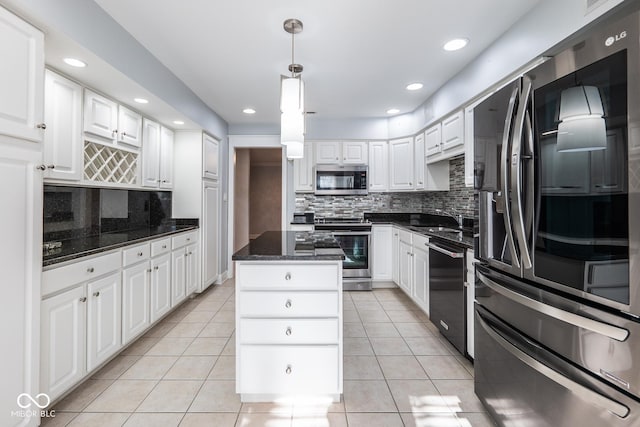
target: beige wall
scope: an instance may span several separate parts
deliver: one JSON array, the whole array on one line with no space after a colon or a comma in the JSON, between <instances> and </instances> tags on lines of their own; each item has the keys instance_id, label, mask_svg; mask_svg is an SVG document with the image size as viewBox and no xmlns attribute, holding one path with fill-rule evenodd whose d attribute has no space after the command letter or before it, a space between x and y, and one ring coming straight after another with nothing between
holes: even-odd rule
<instances>
[{"instance_id":1,"label":"beige wall","mask_svg":"<svg viewBox=\"0 0 640 427\"><path fill-rule=\"evenodd\" d=\"M256 236L268 230L281 230L281 192L282 172L281 165L270 165L252 164L250 174L250 237Z\"/></svg>"},{"instance_id":2,"label":"beige wall","mask_svg":"<svg viewBox=\"0 0 640 427\"><path fill-rule=\"evenodd\" d=\"M234 252L245 246L249 243L249 213L250 177L250 149L236 149L235 158L234 199Z\"/></svg>"}]
</instances>

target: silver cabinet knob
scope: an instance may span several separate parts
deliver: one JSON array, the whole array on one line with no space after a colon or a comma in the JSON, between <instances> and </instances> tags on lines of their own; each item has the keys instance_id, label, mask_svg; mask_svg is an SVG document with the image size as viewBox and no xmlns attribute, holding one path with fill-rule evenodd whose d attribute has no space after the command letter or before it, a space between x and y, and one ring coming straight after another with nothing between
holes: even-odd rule
<instances>
[{"instance_id":1,"label":"silver cabinet knob","mask_svg":"<svg viewBox=\"0 0 640 427\"><path fill-rule=\"evenodd\" d=\"M39 170L43 171L46 170L47 167L43 164L41 165L36 166L36 169Z\"/></svg>"},{"instance_id":2,"label":"silver cabinet knob","mask_svg":"<svg viewBox=\"0 0 640 427\"><path fill-rule=\"evenodd\" d=\"M144 256L143 255L143 252L138 252L137 256L138 255L140 257Z\"/></svg>"},{"instance_id":3,"label":"silver cabinet knob","mask_svg":"<svg viewBox=\"0 0 640 427\"><path fill-rule=\"evenodd\" d=\"M287 272L285 276L285 280L289 281L292 278L291 273Z\"/></svg>"},{"instance_id":4,"label":"silver cabinet knob","mask_svg":"<svg viewBox=\"0 0 640 427\"><path fill-rule=\"evenodd\" d=\"M167 245L162 245L162 249L166 249L167 247Z\"/></svg>"},{"instance_id":5,"label":"silver cabinet knob","mask_svg":"<svg viewBox=\"0 0 640 427\"><path fill-rule=\"evenodd\" d=\"M95 271L93 267L89 267L87 270L88 273L93 273Z\"/></svg>"},{"instance_id":6,"label":"silver cabinet knob","mask_svg":"<svg viewBox=\"0 0 640 427\"><path fill-rule=\"evenodd\" d=\"M55 165L51 164L46 166L48 170L49 169L55 169Z\"/></svg>"},{"instance_id":7,"label":"silver cabinet knob","mask_svg":"<svg viewBox=\"0 0 640 427\"><path fill-rule=\"evenodd\" d=\"M154 266L154 270L159 270L159 266Z\"/></svg>"},{"instance_id":8,"label":"silver cabinet knob","mask_svg":"<svg viewBox=\"0 0 640 427\"><path fill-rule=\"evenodd\" d=\"M286 309L287 308L291 308L292 304L292 301L289 299L288 299L285 304Z\"/></svg>"},{"instance_id":9,"label":"silver cabinet knob","mask_svg":"<svg viewBox=\"0 0 640 427\"><path fill-rule=\"evenodd\" d=\"M87 298L86 297L83 297L79 298L79 301L82 302L86 302L87 300Z\"/></svg>"},{"instance_id":10,"label":"silver cabinet knob","mask_svg":"<svg viewBox=\"0 0 640 427\"><path fill-rule=\"evenodd\" d=\"M286 331L285 332L286 335L289 336L292 334L292 329L291 327L287 327Z\"/></svg>"},{"instance_id":11,"label":"silver cabinet knob","mask_svg":"<svg viewBox=\"0 0 640 427\"><path fill-rule=\"evenodd\" d=\"M41 123L36 125L36 128L44 130L46 130L47 127L45 123Z\"/></svg>"},{"instance_id":12,"label":"silver cabinet knob","mask_svg":"<svg viewBox=\"0 0 640 427\"><path fill-rule=\"evenodd\" d=\"M186 238L186 241L190 241L191 239L190 238Z\"/></svg>"},{"instance_id":13,"label":"silver cabinet knob","mask_svg":"<svg viewBox=\"0 0 640 427\"><path fill-rule=\"evenodd\" d=\"M287 365L286 370L285 369L286 374L291 374L292 370L292 369L291 365Z\"/></svg>"},{"instance_id":14,"label":"silver cabinet knob","mask_svg":"<svg viewBox=\"0 0 640 427\"><path fill-rule=\"evenodd\" d=\"M114 136L119 132L117 131L119 130L115 129L113 130L112 131L112 136Z\"/></svg>"},{"instance_id":15,"label":"silver cabinet knob","mask_svg":"<svg viewBox=\"0 0 640 427\"><path fill-rule=\"evenodd\" d=\"M94 297L98 297L100 296L100 292L98 291L96 292L94 292L93 295Z\"/></svg>"},{"instance_id":16,"label":"silver cabinet knob","mask_svg":"<svg viewBox=\"0 0 640 427\"><path fill-rule=\"evenodd\" d=\"M152 272L152 269L147 269L147 272L150 273Z\"/></svg>"}]
</instances>

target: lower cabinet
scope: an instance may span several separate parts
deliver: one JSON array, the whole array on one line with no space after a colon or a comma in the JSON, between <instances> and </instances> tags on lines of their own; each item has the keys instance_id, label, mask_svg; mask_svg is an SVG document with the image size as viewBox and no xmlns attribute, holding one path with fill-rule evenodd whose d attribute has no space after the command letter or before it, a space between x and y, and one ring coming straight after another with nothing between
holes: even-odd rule
<instances>
[{"instance_id":1,"label":"lower cabinet","mask_svg":"<svg viewBox=\"0 0 640 427\"><path fill-rule=\"evenodd\" d=\"M123 345L129 342L147 328L151 324L150 313L150 283L152 275L152 271L148 261L123 269L123 277L122 330Z\"/></svg>"},{"instance_id":2,"label":"lower cabinet","mask_svg":"<svg viewBox=\"0 0 640 427\"><path fill-rule=\"evenodd\" d=\"M172 307L178 304L186 298L186 260L187 256L184 247L171 253L171 270L172 274L171 287L171 305Z\"/></svg>"},{"instance_id":3,"label":"lower cabinet","mask_svg":"<svg viewBox=\"0 0 640 427\"><path fill-rule=\"evenodd\" d=\"M399 250L399 258L398 285L408 296L412 296L413 284L413 258L411 238L411 233L400 231Z\"/></svg>"},{"instance_id":4,"label":"lower cabinet","mask_svg":"<svg viewBox=\"0 0 640 427\"><path fill-rule=\"evenodd\" d=\"M420 235L413 235L413 242L412 250L413 256L413 290L412 297L414 301L425 313L429 314L429 254L427 246L424 244L428 242L428 238Z\"/></svg>"},{"instance_id":5,"label":"lower cabinet","mask_svg":"<svg viewBox=\"0 0 640 427\"><path fill-rule=\"evenodd\" d=\"M392 281L397 284L399 284L399 271L400 267L399 260L399 255L400 251L399 244L400 241L399 236L400 231L398 227L393 227L392 230L391 259L392 257Z\"/></svg>"},{"instance_id":6,"label":"lower cabinet","mask_svg":"<svg viewBox=\"0 0 640 427\"><path fill-rule=\"evenodd\" d=\"M198 258L199 252L197 246L197 236L196 231L182 236L177 236L172 239L171 270L171 306L174 307L196 290L199 282L198 267Z\"/></svg>"},{"instance_id":7,"label":"lower cabinet","mask_svg":"<svg viewBox=\"0 0 640 427\"><path fill-rule=\"evenodd\" d=\"M425 313L429 314L429 253L426 244L429 238L421 234L413 233L393 227L392 245L392 263L395 268L393 268L393 280Z\"/></svg>"},{"instance_id":8,"label":"lower cabinet","mask_svg":"<svg viewBox=\"0 0 640 427\"><path fill-rule=\"evenodd\" d=\"M106 277L87 284L87 296L88 300L87 311L87 370L91 371L111 357L122 346L121 337L121 304L122 300L120 271Z\"/></svg>"},{"instance_id":9,"label":"lower cabinet","mask_svg":"<svg viewBox=\"0 0 640 427\"><path fill-rule=\"evenodd\" d=\"M150 317L152 323L160 318L171 309L171 255L168 253L154 258L150 261L151 271L150 296Z\"/></svg>"},{"instance_id":10,"label":"lower cabinet","mask_svg":"<svg viewBox=\"0 0 640 427\"><path fill-rule=\"evenodd\" d=\"M198 245L192 244L185 248L185 256L186 260L185 269L185 279L186 295L190 295L198 289L198 266L199 252Z\"/></svg>"},{"instance_id":11,"label":"lower cabinet","mask_svg":"<svg viewBox=\"0 0 640 427\"><path fill-rule=\"evenodd\" d=\"M372 280L377 281L387 281L392 280L392 244L393 226L389 225L372 225Z\"/></svg>"}]
</instances>

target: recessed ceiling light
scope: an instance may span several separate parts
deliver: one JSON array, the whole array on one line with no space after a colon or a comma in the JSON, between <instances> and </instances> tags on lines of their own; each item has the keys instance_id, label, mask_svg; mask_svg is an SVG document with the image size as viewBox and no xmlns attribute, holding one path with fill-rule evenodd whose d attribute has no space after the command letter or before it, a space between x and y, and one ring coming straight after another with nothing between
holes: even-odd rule
<instances>
[{"instance_id":1,"label":"recessed ceiling light","mask_svg":"<svg viewBox=\"0 0 640 427\"><path fill-rule=\"evenodd\" d=\"M176 125L184 125L184 121L179 120L175 120L172 122Z\"/></svg>"},{"instance_id":2,"label":"recessed ceiling light","mask_svg":"<svg viewBox=\"0 0 640 427\"><path fill-rule=\"evenodd\" d=\"M400 112L400 110L396 108L391 108L386 111L387 114L396 114Z\"/></svg>"},{"instance_id":3,"label":"recessed ceiling light","mask_svg":"<svg viewBox=\"0 0 640 427\"><path fill-rule=\"evenodd\" d=\"M63 61L67 64L74 67L81 68L85 67L88 65L86 63L78 59L67 57L69 58L64 58Z\"/></svg>"},{"instance_id":4,"label":"recessed ceiling light","mask_svg":"<svg viewBox=\"0 0 640 427\"><path fill-rule=\"evenodd\" d=\"M412 83L407 85L406 88L407 90L411 91L415 91L423 88L423 84L421 83L419 83L415 82L417 83Z\"/></svg>"},{"instance_id":5,"label":"recessed ceiling light","mask_svg":"<svg viewBox=\"0 0 640 427\"><path fill-rule=\"evenodd\" d=\"M455 51L463 48L468 44L469 40L465 38L456 38L458 39L453 39L444 44L443 49L447 51Z\"/></svg>"},{"instance_id":6,"label":"recessed ceiling light","mask_svg":"<svg viewBox=\"0 0 640 427\"><path fill-rule=\"evenodd\" d=\"M147 104L149 101L147 99L143 98L134 98L134 101L137 103L143 104Z\"/></svg>"},{"instance_id":7,"label":"recessed ceiling light","mask_svg":"<svg viewBox=\"0 0 640 427\"><path fill-rule=\"evenodd\" d=\"M244 110L243 108L243 113L251 115L251 114L255 114L256 112L256 110L252 108L245 108Z\"/></svg>"}]
</instances>

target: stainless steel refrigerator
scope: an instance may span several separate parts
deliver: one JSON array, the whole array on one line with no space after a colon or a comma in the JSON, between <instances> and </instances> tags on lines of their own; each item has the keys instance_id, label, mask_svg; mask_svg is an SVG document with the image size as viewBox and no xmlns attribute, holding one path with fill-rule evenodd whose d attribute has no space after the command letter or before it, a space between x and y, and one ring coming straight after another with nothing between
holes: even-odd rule
<instances>
[{"instance_id":1,"label":"stainless steel refrigerator","mask_svg":"<svg viewBox=\"0 0 640 427\"><path fill-rule=\"evenodd\" d=\"M481 261L476 265L475 346L475 391L499 426L571 427L576 426L640 426L640 18L637 1L568 42L548 60L491 96L474 109L475 183L479 200L479 239L476 254Z\"/></svg>"}]
</instances>

